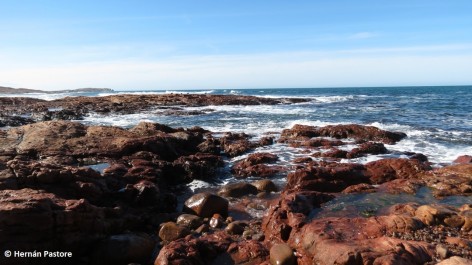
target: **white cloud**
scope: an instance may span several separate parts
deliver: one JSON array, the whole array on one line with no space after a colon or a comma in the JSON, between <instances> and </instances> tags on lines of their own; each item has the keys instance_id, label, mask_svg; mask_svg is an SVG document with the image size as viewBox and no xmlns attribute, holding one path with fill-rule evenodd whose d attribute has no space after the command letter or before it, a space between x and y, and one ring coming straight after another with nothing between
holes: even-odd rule
<instances>
[{"instance_id":1,"label":"white cloud","mask_svg":"<svg viewBox=\"0 0 472 265\"><path fill-rule=\"evenodd\" d=\"M19 87L26 87L38 89L66 89L84 87L108 87L116 89L187 89L295 87L375 86L472 84L472 77L469 72L472 67L472 49L466 45L444 45L439 46L385 48L360 50L317 52L295 52L264 54L229 55L215 56L195 56L175 57L161 60L153 59L113 60L93 62L46 64L40 67L34 65L0 66L0 79L3 84L15 84ZM417 53L426 49L426 53Z\"/></svg>"},{"instance_id":2,"label":"white cloud","mask_svg":"<svg viewBox=\"0 0 472 265\"><path fill-rule=\"evenodd\" d=\"M365 39L372 38L377 36L377 34L372 32L359 32L354 34L353 34L348 37L348 39Z\"/></svg>"}]
</instances>

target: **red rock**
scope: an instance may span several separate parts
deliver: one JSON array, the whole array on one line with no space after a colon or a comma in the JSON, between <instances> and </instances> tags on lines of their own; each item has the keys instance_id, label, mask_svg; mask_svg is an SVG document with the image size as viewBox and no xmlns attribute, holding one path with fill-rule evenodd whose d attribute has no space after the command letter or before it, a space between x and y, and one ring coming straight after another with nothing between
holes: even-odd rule
<instances>
[{"instance_id":1,"label":"red rock","mask_svg":"<svg viewBox=\"0 0 472 265\"><path fill-rule=\"evenodd\" d=\"M406 179L415 178L426 171L432 169L429 165L415 159L403 159L384 159L371 162L367 163L365 166L368 172L370 179L373 184L378 184L386 182L391 180L398 179Z\"/></svg>"},{"instance_id":2,"label":"red rock","mask_svg":"<svg viewBox=\"0 0 472 265\"><path fill-rule=\"evenodd\" d=\"M347 158L354 158L363 156L367 154L377 155L378 154L384 154L388 152L384 145L381 143L369 142L365 142L367 143L363 143L358 147L353 149L347 154Z\"/></svg>"},{"instance_id":3,"label":"red rock","mask_svg":"<svg viewBox=\"0 0 472 265\"><path fill-rule=\"evenodd\" d=\"M239 177L257 176L260 177L269 177L274 175L284 170L285 168L281 166L269 166L262 163L272 163L278 160L278 156L268 153L256 153L250 155L245 159L235 164L232 168L232 173Z\"/></svg>"},{"instance_id":4,"label":"red rock","mask_svg":"<svg viewBox=\"0 0 472 265\"><path fill-rule=\"evenodd\" d=\"M0 191L0 232L0 245L7 249L38 250L62 249L66 247L78 255L92 243L103 236L106 231L107 227L110 223L106 220L104 209L94 206L83 200L65 200L58 197L51 193L29 189L23 189L19 190L4 190ZM66 246L60 242L67 242Z\"/></svg>"},{"instance_id":5,"label":"red rock","mask_svg":"<svg viewBox=\"0 0 472 265\"><path fill-rule=\"evenodd\" d=\"M231 258L231 264L241 264L254 265L258 265L265 261L268 257L268 252L265 246L261 243L257 241L253 240L245 240L240 242L231 244L227 251Z\"/></svg>"},{"instance_id":6,"label":"red rock","mask_svg":"<svg viewBox=\"0 0 472 265\"><path fill-rule=\"evenodd\" d=\"M452 162L456 163L461 164L471 164L472 162L472 156L468 155L463 155L458 157Z\"/></svg>"},{"instance_id":7,"label":"red rock","mask_svg":"<svg viewBox=\"0 0 472 265\"><path fill-rule=\"evenodd\" d=\"M154 263L156 265L167 264L171 265L184 264L210 264L219 255L225 253L232 241L231 237L222 231L216 233L204 236L198 238L182 239L171 242L160 250L159 254Z\"/></svg>"},{"instance_id":8,"label":"red rock","mask_svg":"<svg viewBox=\"0 0 472 265\"><path fill-rule=\"evenodd\" d=\"M288 190L292 189L299 190L310 190L324 192L339 192L351 185L362 183L366 183L369 181L365 174L365 169L363 165L357 164L333 164L322 167L323 166L318 167L312 166L296 170L294 173L288 173L286 189Z\"/></svg>"},{"instance_id":9,"label":"red rock","mask_svg":"<svg viewBox=\"0 0 472 265\"><path fill-rule=\"evenodd\" d=\"M331 125L323 127L308 126L296 124L290 129L284 129L280 137L289 138L294 138L302 136L311 138L321 136L337 138L353 138L359 140L379 141L388 144L392 144L397 142L406 137L406 134L402 133L385 131L372 126L366 126L353 124L341 125Z\"/></svg>"},{"instance_id":10,"label":"red rock","mask_svg":"<svg viewBox=\"0 0 472 265\"><path fill-rule=\"evenodd\" d=\"M425 173L421 175L421 179L425 182L427 186L431 187L433 190L433 194L437 197L443 197L453 195L470 195L472 192L472 183L470 182L472 174L472 164L458 164L456 165L448 166L430 171Z\"/></svg>"}]
</instances>

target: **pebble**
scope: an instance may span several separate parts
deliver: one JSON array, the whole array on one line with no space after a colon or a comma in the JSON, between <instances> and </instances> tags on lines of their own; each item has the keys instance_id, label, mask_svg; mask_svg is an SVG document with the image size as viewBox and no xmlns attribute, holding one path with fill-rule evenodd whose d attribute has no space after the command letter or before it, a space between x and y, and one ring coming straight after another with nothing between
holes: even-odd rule
<instances>
[{"instance_id":1,"label":"pebble","mask_svg":"<svg viewBox=\"0 0 472 265\"><path fill-rule=\"evenodd\" d=\"M212 218L210 219L209 223L210 227L214 228L218 228L222 226L224 223L224 218L219 214L214 214Z\"/></svg>"}]
</instances>

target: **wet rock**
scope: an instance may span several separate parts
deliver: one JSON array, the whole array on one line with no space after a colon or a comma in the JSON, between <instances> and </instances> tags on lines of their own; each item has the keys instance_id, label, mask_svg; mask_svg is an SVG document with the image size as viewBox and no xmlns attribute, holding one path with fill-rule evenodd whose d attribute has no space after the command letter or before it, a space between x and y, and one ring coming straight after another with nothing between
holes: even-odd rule
<instances>
[{"instance_id":1,"label":"wet rock","mask_svg":"<svg viewBox=\"0 0 472 265\"><path fill-rule=\"evenodd\" d=\"M235 264L256 265L262 264L267 258L269 254L267 250L263 244L257 241L253 240L246 240L231 244L228 249L227 252L231 258L231 264ZM214 264L222 264L224 263L219 263L215 261Z\"/></svg>"},{"instance_id":2,"label":"wet rock","mask_svg":"<svg viewBox=\"0 0 472 265\"><path fill-rule=\"evenodd\" d=\"M302 125L297 124L290 129L284 129L280 137L289 138L298 137L302 136L311 138L320 136L338 138L338 139L347 138L353 138L357 140L362 140L377 141L388 144L392 144L397 142L406 137L406 134L397 132L384 131L372 126L366 126L353 124L339 125L331 125L323 127L319 127Z\"/></svg>"},{"instance_id":3,"label":"wet rock","mask_svg":"<svg viewBox=\"0 0 472 265\"><path fill-rule=\"evenodd\" d=\"M20 126L28 124L34 123L35 121L31 119L22 117L20 116L8 116L0 115L0 127L4 127L6 126L13 127Z\"/></svg>"},{"instance_id":4,"label":"wet rock","mask_svg":"<svg viewBox=\"0 0 472 265\"><path fill-rule=\"evenodd\" d=\"M213 214L213 215L209 222L210 227L214 228L218 228L222 227L225 222L224 217L219 214Z\"/></svg>"},{"instance_id":5,"label":"wet rock","mask_svg":"<svg viewBox=\"0 0 472 265\"><path fill-rule=\"evenodd\" d=\"M362 193L375 192L377 189L373 186L369 184L363 183L355 185L353 185L349 186L341 192L345 194L356 193Z\"/></svg>"},{"instance_id":6,"label":"wet rock","mask_svg":"<svg viewBox=\"0 0 472 265\"><path fill-rule=\"evenodd\" d=\"M268 179L261 179L263 180L258 180L251 183L254 187L256 187L258 191L263 192L277 192L278 190L278 189L274 182Z\"/></svg>"},{"instance_id":7,"label":"wet rock","mask_svg":"<svg viewBox=\"0 0 472 265\"><path fill-rule=\"evenodd\" d=\"M208 153L217 155L221 152L221 148L219 146L220 143L219 140L213 138L209 138L197 146L198 150L203 153Z\"/></svg>"},{"instance_id":8,"label":"wet rock","mask_svg":"<svg viewBox=\"0 0 472 265\"><path fill-rule=\"evenodd\" d=\"M313 161L313 159L309 157L300 157L295 159L291 162L298 164L308 163Z\"/></svg>"},{"instance_id":9,"label":"wet rock","mask_svg":"<svg viewBox=\"0 0 472 265\"><path fill-rule=\"evenodd\" d=\"M355 158L367 155L368 154L376 155L380 154L384 154L388 152L384 145L385 144L380 143L370 142L365 142L367 143L363 143L358 147L353 149L347 154L347 158Z\"/></svg>"},{"instance_id":10,"label":"wet rock","mask_svg":"<svg viewBox=\"0 0 472 265\"><path fill-rule=\"evenodd\" d=\"M258 143L260 146L264 146L271 145L274 143L274 138L269 136L265 136L267 137L261 137L261 138Z\"/></svg>"},{"instance_id":11,"label":"wet rock","mask_svg":"<svg viewBox=\"0 0 472 265\"><path fill-rule=\"evenodd\" d=\"M421 162L415 159L382 159L376 161L370 162L365 165L367 169L370 179L373 184L378 184L386 182L391 180L398 179L408 179L417 177L419 174L431 169L429 165Z\"/></svg>"},{"instance_id":12,"label":"wet rock","mask_svg":"<svg viewBox=\"0 0 472 265\"><path fill-rule=\"evenodd\" d=\"M210 154L196 153L198 154L187 156L182 156L173 162L174 170L180 170L184 173L185 177L189 181L196 179L208 180L216 176L217 170L224 165L224 163L221 157L216 155Z\"/></svg>"},{"instance_id":13,"label":"wet rock","mask_svg":"<svg viewBox=\"0 0 472 265\"><path fill-rule=\"evenodd\" d=\"M233 223L228 224L226 228L225 229L226 232L233 235L239 235L243 233L244 232L244 228L240 224L236 222L231 222Z\"/></svg>"},{"instance_id":14,"label":"wet rock","mask_svg":"<svg viewBox=\"0 0 472 265\"><path fill-rule=\"evenodd\" d=\"M228 201L222 197L209 193L199 193L192 196L188 199L185 202L183 210L188 213L197 215L203 217L210 217L217 212L223 216L227 216L228 212Z\"/></svg>"},{"instance_id":15,"label":"wet rock","mask_svg":"<svg viewBox=\"0 0 472 265\"><path fill-rule=\"evenodd\" d=\"M286 245L288 244L276 244L271 247L270 252L270 263L273 265L292 265L296 264L296 259L290 246Z\"/></svg>"},{"instance_id":16,"label":"wet rock","mask_svg":"<svg viewBox=\"0 0 472 265\"><path fill-rule=\"evenodd\" d=\"M173 222L167 222L162 225L159 231L159 237L163 242L167 243L184 237L189 234L190 234L190 231L186 228L184 226L180 226Z\"/></svg>"},{"instance_id":17,"label":"wet rock","mask_svg":"<svg viewBox=\"0 0 472 265\"><path fill-rule=\"evenodd\" d=\"M189 214L181 214L177 219L176 223L179 225L188 227L189 229L193 229L197 228L203 224L203 219L200 217L195 215Z\"/></svg>"},{"instance_id":18,"label":"wet rock","mask_svg":"<svg viewBox=\"0 0 472 265\"><path fill-rule=\"evenodd\" d=\"M468 155L464 155L457 157L453 162L453 163L464 164L471 164L472 162L472 156Z\"/></svg>"},{"instance_id":19,"label":"wet rock","mask_svg":"<svg viewBox=\"0 0 472 265\"><path fill-rule=\"evenodd\" d=\"M220 196L229 197L236 197L236 198L249 195L251 194L253 195L257 194L258 190L256 187L248 183L241 182L237 183L226 184L223 188L222 187L218 193Z\"/></svg>"},{"instance_id":20,"label":"wet rock","mask_svg":"<svg viewBox=\"0 0 472 265\"><path fill-rule=\"evenodd\" d=\"M268 177L273 175L283 170L283 167L277 166L268 166L262 163L272 163L278 160L278 156L268 153L256 153L250 155L245 159L235 164L232 168L232 173L239 177L257 176L262 177Z\"/></svg>"},{"instance_id":21,"label":"wet rock","mask_svg":"<svg viewBox=\"0 0 472 265\"><path fill-rule=\"evenodd\" d=\"M144 234L122 234L118 235L114 235L100 242L94 251L92 264L118 264L139 263L147 263L152 255L156 242L150 237Z\"/></svg>"},{"instance_id":22,"label":"wet rock","mask_svg":"<svg viewBox=\"0 0 472 265\"><path fill-rule=\"evenodd\" d=\"M348 153L347 151L334 148L326 152L320 153L321 158L322 157L339 158L347 158Z\"/></svg>"},{"instance_id":23,"label":"wet rock","mask_svg":"<svg viewBox=\"0 0 472 265\"><path fill-rule=\"evenodd\" d=\"M160 252L154 263L155 265L166 264L172 265L183 264L210 264L220 255L226 252L233 241L228 234L222 231L219 233L217 232L212 234L204 235L197 238L191 238L188 240L178 240L171 242L163 247Z\"/></svg>"},{"instance_id":24,"label":"wet rock","mask_svg":"<svg viewBox=\"0 0 472 265\"><path fill-rule=\"evenodd\" d=\"M195 228L195 231L196 233L201 234L209 231L209 225L205 224L200 225L196 230Z\"/></svg>"},{"instance_id":25,"label":"wet rock","mask_svg":"<svg viewBox=\"0 0 472 265\"><path fill-rule=\"evenodd\" d=\"M383 219L379 219L375 217L368 218L334 218L316 219L306 225L298 232L290 238L289 242L301 242L301 248L296 250L305 256L322 264L396 264L396 262L401 261L406 264L423 264L431 260L435 253L432 246L422 242L404 241L397 239L385 237L386 227Z\"/></svg>"},{"instance_id":26,"label":"wet rock","mask_svg":"<svg viewBox=\"0 0 472 265\"><path fill-rule=\"evenodd\" d=\"M364 166L360 164L351 164L341 163L337 164L332 164L324 166L310 166L299 169L292 173L288 173L286 190L295 189L310 190L314 191L329 192L339 192L351 185L354 185L362 183L368 183L369 179L366 175L366 170Z\"/></svg>"}]
</instances>

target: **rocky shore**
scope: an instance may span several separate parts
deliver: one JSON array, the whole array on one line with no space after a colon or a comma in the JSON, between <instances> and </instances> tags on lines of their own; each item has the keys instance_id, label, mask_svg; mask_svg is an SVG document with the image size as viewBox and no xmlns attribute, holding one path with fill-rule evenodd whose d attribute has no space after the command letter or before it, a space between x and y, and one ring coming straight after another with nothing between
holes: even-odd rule
<instances>
[{"instance_id":1,"label":"rocky shore","mask_svg":"<svg viewBox=\"0 0 472 265\"><path fill-rule=\"evenodd\" d=\"M407 152L396 158L386 158L363 164L344 162L349 159L390 152L386 146L394 144L406 137L405 133L385 131L375 127L352 124L319 127L299 125L284 129L280 135L255 138L248 134L229 132L217 135L201 127L172 128L163 124L142 122L131 128L85 125L75 121L88 113L133 113L152 108L170 110L179 106L284 104L297 103L303 99L270 99L257 97L179 94L175 95L154 95L112 96L97 98L76 97L51 101L23 98L0 98L1 119L0 142L0 250L37 251L66 251L74 253L72 258L56 259L68 264L341 264L472 264L472 157L460 156L454 164L438 168L431 165L425 155ZM425 204L406 202L361 210L354 208L343 216L321 214L326 204L350 196L412 196L427 189L437 201ZM276 154L260 151L261 147L275 144L296 148L305 155L283 164ZM195 180L216 181L224 170L232 177L229 184L192 193L186 185ZM18 258L1 256L0 264L51 264L50 259ZM277 185L274 176L286 176L286 185ZM462 203L458 205L444 203L449 198L459 198ZM245 157L228 166L228 158Z\"/></svg>"}]
</instances>

